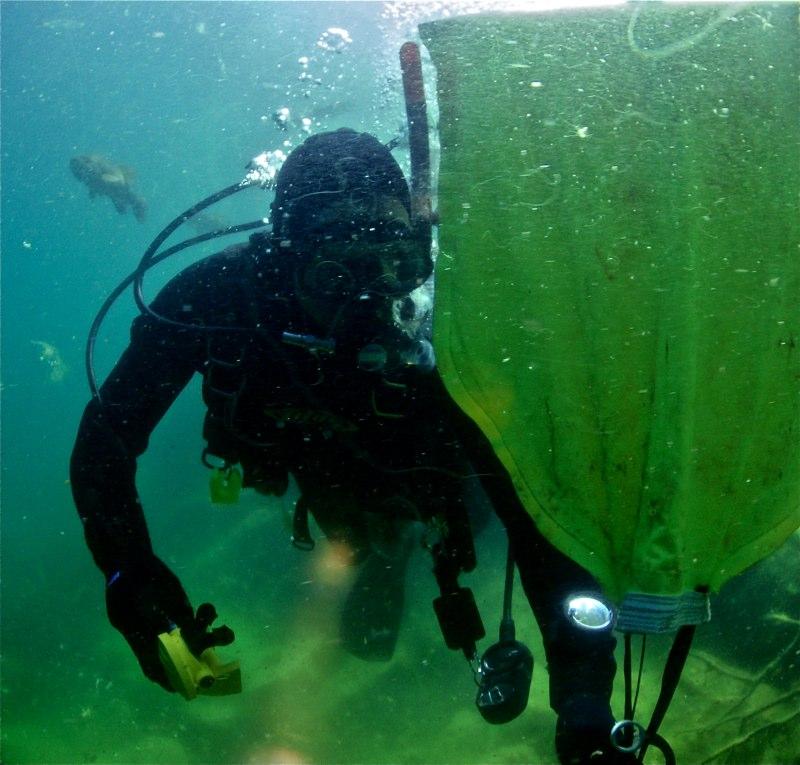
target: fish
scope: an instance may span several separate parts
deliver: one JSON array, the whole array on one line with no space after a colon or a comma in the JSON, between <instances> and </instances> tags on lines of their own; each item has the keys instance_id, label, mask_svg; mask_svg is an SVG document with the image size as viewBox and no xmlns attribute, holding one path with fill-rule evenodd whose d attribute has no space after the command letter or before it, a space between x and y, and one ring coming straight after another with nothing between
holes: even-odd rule
<instances>
[{"instance_id":1,"label":"fish","mask_svg":"<svg viewBox=\"0 0 800 765\"><path fill-rule=\"evenodd\" d=\"M30 342L39 349L39 360L47 366L49 371L49 379L53 382L59 382L63 381L68 371L68 367L64 361L60 352L53 344L42 340L31 340Z\"/></svg>"},{"instance_id":2,"label":"fish","mask_svg":"<svg viewBox=\"0 0 800 765\"><path fill-rule=\"evenodd\" d=\"M73 156L70 161L70 168L74 176L88 187L90 198L105 196L111 199L118 213L123 214L130 208L137 221L141 223L146 220L147 202L132 187L136 175L133 169L123 165L119 165L99 154Z\"/></svg>"}]
</instances>

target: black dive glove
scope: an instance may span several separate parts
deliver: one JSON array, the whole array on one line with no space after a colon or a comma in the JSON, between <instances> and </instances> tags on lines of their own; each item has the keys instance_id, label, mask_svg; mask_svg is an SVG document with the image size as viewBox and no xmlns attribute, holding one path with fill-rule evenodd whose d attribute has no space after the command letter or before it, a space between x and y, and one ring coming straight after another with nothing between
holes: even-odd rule
<instances>
[{"instance_id":1,"label":"black dive glove","mask_svg":"<svg viewBox=\"0 0 800 765\"><path fill-rule=\"evenodd\" d=\"M225 625L210 630L211 623L217 618L217 611L211 603L204 603L198 607L196 616L191 624L183 627L181 633L183 638L191 652L198 658L206 649L231 644L235 638L233 631Z\"/></svg>"},{"instance_id":2,"label":"black dive glove","mask_svg":"<svg viewBox=\"0 0 800 765\"><path fill-rule=\"evenodd\" d=\"M182 634L192 652L197 654L214 645L227 645L234 640L233 632L225 626L208 632L208 628L217 615L211 604L203 604L199 609L196 617L180 581L161 560L153 556L144 562L119 570L109 578L106 589L107 612L112 625L122 633L139 661L145 675L169 691L173 691L159 658L158 634L172 630L176 626L181 628Z\"/></svg>"}]
</instances>

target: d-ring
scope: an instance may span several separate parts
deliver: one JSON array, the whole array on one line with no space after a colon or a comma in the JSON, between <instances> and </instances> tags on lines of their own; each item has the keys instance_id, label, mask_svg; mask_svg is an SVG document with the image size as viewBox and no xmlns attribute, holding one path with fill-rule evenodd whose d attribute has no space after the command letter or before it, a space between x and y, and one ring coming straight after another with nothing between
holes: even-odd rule
<instances>
[{"instance_id":1,"label":"d-ring","mask_svg":"<svg viewBox=\"0 0 800 765\"><path fill-rule=\"evenodd\" d=\"M610 737L611 742L615 749L621 752L628 753L633 753L639 750L644 742L646 730L641 724L631 720L622 720L614 724L611 730ZM621 737L629 732L627 731L632 730L632 739L630 745L621 744Z\"/></svg>"}]
</instances>

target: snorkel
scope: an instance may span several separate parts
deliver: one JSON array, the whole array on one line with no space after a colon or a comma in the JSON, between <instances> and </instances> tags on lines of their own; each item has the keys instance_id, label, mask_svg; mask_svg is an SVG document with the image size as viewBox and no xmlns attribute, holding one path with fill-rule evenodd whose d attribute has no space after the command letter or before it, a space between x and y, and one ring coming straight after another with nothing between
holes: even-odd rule
<instances>
[{"instance_id":1,"label":"snorkel","mask_svg":"<svg viewBox=\"0 0 800 765\"><path fill-rule=\"evenodd\" d=\"M432 236L431 228L435 220L431 200L431 179L429 135L426 98L423 81L419 46L413 42L406 42L400 47L400 60L408 126L410 160L411 168L411 198L412 222L416 235L427 242L429 252Z\"/></svg>"}]
</instances>

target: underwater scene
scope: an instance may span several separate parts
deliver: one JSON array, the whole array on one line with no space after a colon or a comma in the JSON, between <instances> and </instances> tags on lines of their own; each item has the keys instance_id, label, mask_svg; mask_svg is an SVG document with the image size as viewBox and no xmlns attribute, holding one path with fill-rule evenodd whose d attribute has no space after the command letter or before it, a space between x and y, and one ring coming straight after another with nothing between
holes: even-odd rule
<instances>
[{"instance_id":1,"label":"underwater scene","mask_svg":"<svg viewBox=\"0 0 800 765\"><path fill-rule=\"evenodd\" d=\"M430 338L447 392L479 427L510 476L521 503L548 541L597 577L615 613L617 670L611 707L617 720L630 711L636 736L647 736L676 634L698 625L675 690L644 763L790 765L800 762L800 135L800 4L793 2L707 3L445 0L438 2L26 2L0 1L1 252L0 763L147 763L556 765L555 729L542 636L518 577L513 586L515 636L534 654L528 707L505 724L489 724L475 704L481 678L459 650L449 648L432 604L441 595L429 550L433 523L418 524L395 611L402 616L391 656L367 661L342 645L340 620L357 577L353 552L300 513L295 479L274 496L236 487L204 464L202 377L196 374L155 428L137 465L136 483L155 552L180 579L194 607L210 600L236 640L218 644L203 677L181 669L190 700L151 683L106 614L105 581L87 548L70 486L70 457L92 384L102 384L126 347L138 310L129 278L150 248L142 299L148 302L181 270L235 242L269 219L275 169L308 137L347 126L387 143L415 192L412 203L434 208L434 275L416 292L418 305L434 307L416 329ZM486 630L478 654L494 643L507 608L507 534L475 480L471 522L478 565L458 580L473 593ZM399 51L408 40L420 46L432 186L418 194L420 103ZM653 594L662 629L634 628L641 593ZM634 710L627 709L623 631L632 635ZM196 211L197 203L237 183L244 190ZM156 250L191 238L197 242L160 261ZM183 223L167 240L158 235L182 215Z\"/></svg>"}]
</instances>

